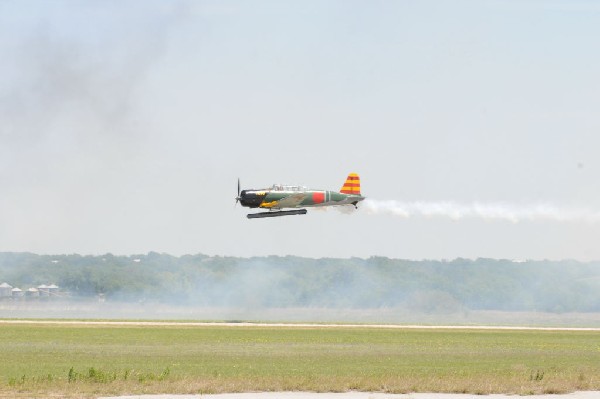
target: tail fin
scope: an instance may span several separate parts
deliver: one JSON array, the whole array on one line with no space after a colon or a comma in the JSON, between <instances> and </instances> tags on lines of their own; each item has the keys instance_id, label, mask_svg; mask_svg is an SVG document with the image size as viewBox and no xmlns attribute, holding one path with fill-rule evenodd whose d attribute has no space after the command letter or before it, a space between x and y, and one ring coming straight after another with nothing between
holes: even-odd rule
<instances>
[{"instance_id":1,"label":"tail fin","mask_svg":"<svg viewBox=\"0 0 600 399\"><path fill-rule=\"evenodd\" d=\"M360 179L357 173L352 173L350 174L349 174L343 186L340 191L340 193L346 194L361 195L360 190Z\"/></svg>"}]
</instances>

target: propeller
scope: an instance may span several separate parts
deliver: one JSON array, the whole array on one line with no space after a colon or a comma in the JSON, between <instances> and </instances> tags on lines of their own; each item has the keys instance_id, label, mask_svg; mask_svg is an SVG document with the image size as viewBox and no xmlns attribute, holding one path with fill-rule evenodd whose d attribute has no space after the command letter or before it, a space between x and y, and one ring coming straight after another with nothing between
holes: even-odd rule
<instances>
[{"instance_id":1,"label":"propeller","mask_svg":"<svg viewBox=\"0 0 600 399\"><path fill-rule=\"evenodd\" d=\"M240 190L241 192L240 184L240 180L238 177L237 184L237 197L235 198L236 200L236 206L237 204L240 200L241 199L240 196Z\"/></svg>"}]
</instances>

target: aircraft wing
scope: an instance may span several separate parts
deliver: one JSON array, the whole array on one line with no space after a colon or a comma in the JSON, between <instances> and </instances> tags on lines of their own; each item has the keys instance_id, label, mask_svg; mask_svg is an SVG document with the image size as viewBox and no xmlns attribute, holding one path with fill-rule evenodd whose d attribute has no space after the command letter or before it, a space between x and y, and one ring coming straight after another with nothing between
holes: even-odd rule
<instances>
[{"instance_id":1,"label":"aircraft wing","mask_svg":"<svg viewBox=\"0 0 600 399\"><path fill-rule=\"evenodd\" d=\"M298 206L307 196L307 194L303 193L296 193L283 198L277 202L277 208L293 208Z\"/></svg>"}]
</instances>

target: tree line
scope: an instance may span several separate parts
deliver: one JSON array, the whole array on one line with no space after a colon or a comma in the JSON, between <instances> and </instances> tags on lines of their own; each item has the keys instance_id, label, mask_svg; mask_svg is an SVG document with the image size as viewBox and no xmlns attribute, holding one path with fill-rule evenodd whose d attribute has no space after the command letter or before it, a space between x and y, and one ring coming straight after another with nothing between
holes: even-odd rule
<instances>
[{"instance_id":1,"label":"tree line","mask_svg":"<svg viewBox=\"0 0 600 399\"><path fill-rule=\"evenodd\" d=\"M415 261L382 257L340 259L328 258L315 259L291 256L274 256L245 258L196 255L173 256L154 252L130 256L102 255L45 255L5 252L0 254L0 281L22 288L52 283L69 292L72 299L103 295L107 300L124 301L148 301L193 306L313 307L338 308L361 308L404 307L424 312L452 312L466 310L537 311L552 312L600 312L600 262L556 261L545 260L517 262L505 259L455 259L450 261L430 260Z\"/></svg>"}]
</instances>

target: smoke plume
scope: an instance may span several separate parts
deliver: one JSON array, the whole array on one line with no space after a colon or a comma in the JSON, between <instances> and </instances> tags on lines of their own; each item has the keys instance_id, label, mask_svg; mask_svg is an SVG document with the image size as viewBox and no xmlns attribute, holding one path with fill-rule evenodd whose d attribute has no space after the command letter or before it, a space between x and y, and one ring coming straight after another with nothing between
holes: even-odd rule
<instances>
[{"instance_id":1,"label":"smoke plume","mask_svg":"<svg viewBox=\"0 0 600 399\"><path fill-rule=\"evenodd\" d=\"M430 218L437 217L448 218L453 220L474 219L505 221L516 223L524 221L542 221L600 223L600 211L586 209L563 207L547 204L540 204L522 205L503 203L483 203L475 202L468 204L446 201L433 202L423 201L406 202L393 200L385 200L367 199L361 204L361 208L369 214L378 214L398 216L403 218L418 217L426 217Z\"/></svg>"}]
</instances>

